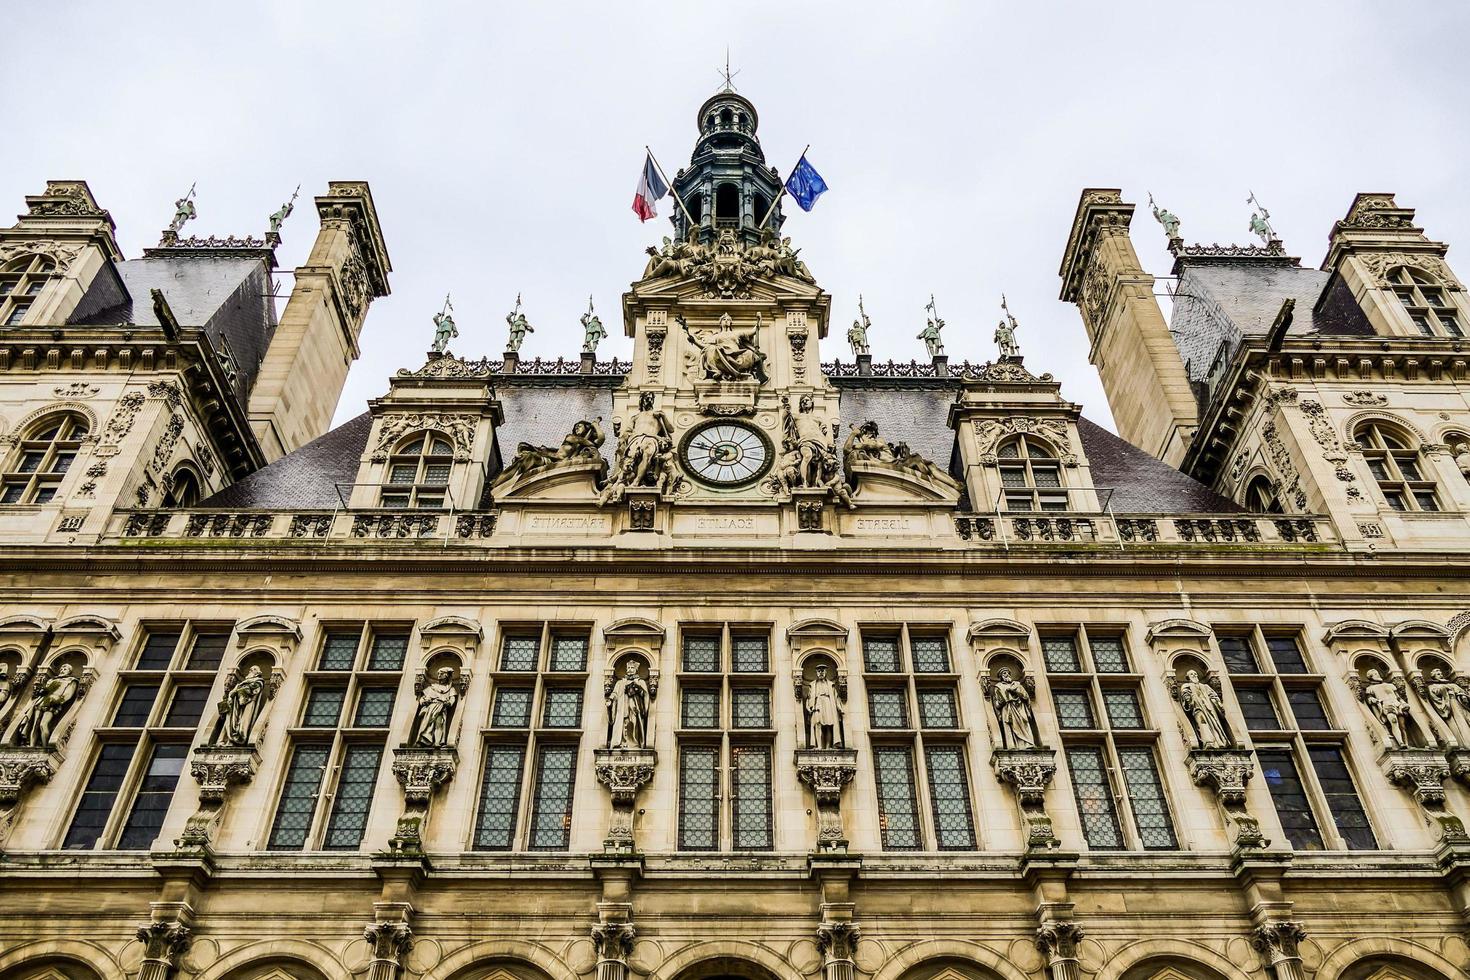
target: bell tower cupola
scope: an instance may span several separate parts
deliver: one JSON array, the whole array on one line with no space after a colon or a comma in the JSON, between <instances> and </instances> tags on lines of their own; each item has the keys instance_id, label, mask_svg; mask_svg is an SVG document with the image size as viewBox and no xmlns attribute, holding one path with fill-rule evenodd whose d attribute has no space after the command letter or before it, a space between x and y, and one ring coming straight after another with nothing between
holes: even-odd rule
<instances>
[{"instance_id":1,"label":"bell tower cupola","mask_svg":"<svg viewBox=\"0 0 1470 980\"><path fill-rule=\"evenodd\" d=\"M782 183L780 173L767 165L758 137L758 115L753 104L727 83L722 90L706 100L699 110L697 120L699 135L688 167L679 170L673 181L674 189L689 211L676 208L672 219L679 239L689 239L691 218L695 221L697 240L707 243L726 228L749 245L759 242L763 227L779 232L783 219L778 199Z\"/></svg>"}]
</instances>

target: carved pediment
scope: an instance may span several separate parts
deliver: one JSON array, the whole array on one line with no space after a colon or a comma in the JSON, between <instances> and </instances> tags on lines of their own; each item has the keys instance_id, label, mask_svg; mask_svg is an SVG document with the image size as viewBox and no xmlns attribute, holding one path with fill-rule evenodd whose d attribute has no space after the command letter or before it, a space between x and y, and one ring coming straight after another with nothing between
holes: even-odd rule
<instances>
[{"instance_id":1,"label":"carved pediment","mask_svg":"<svg viewBox=\"0 0 1470 980\"><path fill-rule=\"evenodd\" d=\"M46 621L36 616L20 614L0 618L0 633L29 633L33 632L44 633L47 628Z\"/></svg>"},{"instance_id":2,"label":"carved pediment","mask_svg":"<svg viewBox=\"0 0 1470 980\"><path fill-rule=\"evenodd\" d=\"M606 640L621 639L652 639L661 644L665 633L664 627L653 620L640 617L629 617L614 622L604 629L603 634Z\"/></svg>"},{"instance_id":3,"label":"carved pediment","mask_svg":"<svg viewBox=\"0 0 1470 980\"><path fill-rule=\"evenodd\" d=\"M966 634L971 641L978 639L1008 639L1024 645L1030 640L1030 629L1023 624L1013 620L1001 618L992 618L971 625Z\"/></svg>"},{"instance_id":4,"label":"carved pediment","mask_svg":"<svg viewBox=\"0 0 1470 980\"><path fill-rule=\"evenodd\" d=\"M1208 626L1191 620L1176 618L1151 624L1146 634L1146 640L1151 644L1160 639L1188 639L1202 642L1211 635L1211 630Z\"/></svg>"},{"instance_id":5,"label":"carved pediment","mask_svg":"<svg viewBox=\"0 0 1470 980\"><path fill-rule=\"evenodd\" d=\"M259 615L241 621L236 624L236 632L242 643L248 637L256 637L272 635L284 635L298 641L302 638L299 623L284 617L272 615Z\"/></svg>"},{"instance_id":6,"label":"carved pediment","mask_svg":"<svg viewBox=\"0 0 1470 980\"><path fill-rule=\"evenodd\" d=\"M110 620L94 615L83 614L64 618L53 623L53 631L57 633L86 634L100 634L113 641L120 639L120 634L115 624Z\"/></svg>"},{"instance_id":7,"label":"carved pediment","mask_svg":"<svg viewBox=\"0 0 1470 980\"><path fill-rule=\"evenodd\" d=\"M829 638L845 639L849 631L839 623L833 620L820 618L810 618L799 621L788 628L786 632L788 640L792 640L800 638L810 639Z\"/></svg>"},{"instance_id":8,"label":"carved pediment","mask_svg":"<svg viewBox=\"0 0 1470 980\"><path fill-rule=\"evenodd\" d=\"M1389 628L1364 620L1345 620L1328 626L1323 635L1324 642L1330 644L1341 641L1387 641L1392 634Z\"/></svg>"}]
</instances>

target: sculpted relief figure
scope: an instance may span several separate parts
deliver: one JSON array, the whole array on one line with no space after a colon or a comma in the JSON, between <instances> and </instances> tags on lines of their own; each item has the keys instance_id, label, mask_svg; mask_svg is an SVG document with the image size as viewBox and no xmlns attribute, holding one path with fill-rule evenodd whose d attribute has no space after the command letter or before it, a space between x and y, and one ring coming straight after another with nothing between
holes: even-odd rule
<instances>
[{"instance_id":1,"label":"sculpted relief figure","mask_svg":"<svg viewBox=\"0 0 1470 980\"><path fill-rule=\"evenodd\" d=\"M1409 706L1393 683L1384 679L1377 669L1369 669L1366 674L1367 684L1363 690L1363 697L1370 711L1383 728L1388 748L1407 747L1405 719L1409 712Z\"/></svg>"},{"instance_id":2,"label":"sculpted relief figure","mask_svg":"<svg viewBox=\"0 0 1470 980\"><path fill-rule=\"evenodd\" d=\"M755 325L749 328L737 328L729 314L724 312L720 318L717 330L702 339L695 336L683 317L676 317L695 351L697 363L704 379L723 381L744 381L753 379L763 384L767 381L766 355L760 351L758 337L762 322L761 315L757 312Z\"/></svg>"},{"instance_id":3,"label":"sculpted relief figure","mask_svg":"<svg viewBox=\"0 0 1470 980\"><path fill-rule=\"evenodd\" d=\"M828 676L828 668L824 663L815 667L815 678L806 684L804 702L808 723L808 747L819 749L844 748L842 725L844 706L836 685Z\"/></svg>"},{"instance_id":4,"label":"sculpted relief figure","mask_svg":"<svg viewBox=\"0 0 1470 980\"><path fill-rule=\"evenodd\" d=\"M1218 693L1208 684L1200 680L1198 672L1192 669L1186 672L1186 680L1179 690L1180 702L1189 716L1199 749L1217 749L1230 748L1231 742L1224 720L1223 703Z\"/></svg>"},{"instance_id":5,"label":"sculpted relief figure","mask_svg":"<svg viewBox=\"0 0 1470 980\"><path fill-rule=\"evenodd\" d=\"M1023 683L1014 679L1010 667L1000 667L991 686L991 701L998 721L1003 749L1029 749L1038 746L1030 695Z\"/></svg>"},{"instance_id":6,"label":"sculpted relief figure","mask_svg":"<svg viewBox=\"0 0 1470 980\"><path fill-rule=\"evenodd\" d=\"M891 443L881 439L876 421L868 420L851 428L843 449L844 466L851 473L854 463L866 462L877 463L908 471L931 482L942 474L934 463L911 449L905 442Z\"/></svg>"},{"instance_id":7,"label":"sculpted relief figure","mask_svg":"<svg viewBox=\"0 0 1470 980\"><path fill-rule=\"evenodd\" d=\"M649 685L640 675L638 662L630 659L626 663L623 676L609 687L606 700L609 711L610 723L608 747L612 749L642 749L646 747L650 692Z\"/></svg>"},{"instance_id":8,"label":"sculpted relief figure","mask_svg":"<svg viewBox=\"0 0 1470 980\"><path fill-rule=\"evenodd\" d=\"M243 677L228 690L220 706L223 723L216 743L240 746L251 744L253 730L262 710L265 700L266 680L259 665L252 665Z\"/></svg>"},{"instance_id":9,"label":"sculpted relief figure","mask_svg":"<svg viewBox=\"0 0 1470 980\"><path fill-rule=\"evenodd\" d=\"M624 430L620 422L614 420L614 431L618 438L613 476L599 497L599 504L621 499L624 489L636 487L656 487L663 493L673 493L678 476L674 461L673 432L671 423L664 413L654 409L655 397L653 392L642 392L639 397L638 409Z\"/></svg>"},{"instance_id":10,"label":"sculpted relief figure","mask_svg":"<svg viewBox=\"0 0 1470 980\"><path fill-rule=\"evenodd\" d=\"M1430 705L1440 719L1454 743L1463 747L1470 747L1470 692L1453 680L1446 678L1441 669L1435 668L1430 670L1425 692Z\"/></svg>"},{"instance_id":11,"label":"sculpted relief figure","mask_svg":"<svg viewBox=\"0 0 1470 980\"><path fill-rule=\"evenodd\" d=\"M815 414L815 402L810 394L801 396L796 413L792 413L787 396L781 398L781 411L783 431L783 452L777 462L774 478L777 491L789 493L794 488L816 489L825 488L850 508L855 508L845 474L837 456L835 445L835 427L829 430L828 424Z\"/></svg>"},{"instance_id":12,"label":"sculpted relief figure","mask_svg":"<svg viewBox=\"0 0 1470 980\"><path fill-rule=\"evenodd\" d=\"M1463 441L1454 446L1455 461L1457 466L1463 477L1470 481L1470 442Z\"/></svg>"},{"instance_id":13,"label":"sculpted relief figure","mask_svg":"<svg viewBox=\"0 0 1470 980\"><path fill-rule=\"evenodd\" d=\"M443 667L436 671L434 682L425 686L419 698L407 744L414 747L443 748L449 744L449 727L458 699L458 693L454 686L455 668Z\"/></svg>"},{"instance_id":14,"label":"sculpted relief figure","mask_svg":"<svg viewBox=\"0 0 1470 980\"><path fill-rule=\"evenodd\" d=\"M602 465L598 477L599 483L605 476L606 463L601 454L601 450L605 437L599 425L600 419L594 420L581 420L575 424L558 448L539 446L524 442L518 445L515 457L496 479L496 484L506 482L511 479L559 464L570 462L594 461Z\"/></svg>"},{"instance_id":15,"label":"sculpted relief figure","mask_svg":"<svg viewBox=\"0 0 1470 980\"><path fill-rule=\"evenodd\" d=\"M75 700L79 689L78 680L74 677L71 665L63 664L54 677L38 687L15 732L14 745L41 748L50 746L55 725Z\"/></svg>"}]
</instances>

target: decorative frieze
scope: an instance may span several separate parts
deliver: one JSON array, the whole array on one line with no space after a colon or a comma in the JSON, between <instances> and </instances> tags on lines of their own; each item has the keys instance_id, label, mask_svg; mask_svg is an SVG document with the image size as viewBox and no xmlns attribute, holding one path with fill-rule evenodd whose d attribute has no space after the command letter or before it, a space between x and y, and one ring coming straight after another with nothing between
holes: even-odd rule
<instances>
[{"instance_id":1,"label":"decorative frieze","mask_svg":"<svg viewBox=\"0 0 1470 980\"><path fill-rule=\"evenodd\" d=\"M385 416L380 423L378 442L371 455L372 462L386 462L395 445L406 436L415 432L428 430L440 433L448 437L453 447L455 461L461 462L470 460L476 428L480 417L470 413L408 413Z\"/></svg>"},{"instance_id":2,"label":"decorative frieze","mask_svg":"<svg viewBox=\"0 0 1470 980\"><path fill-rule=\"evenodd\" d=\"M1175 519L1174 523L1175 529L1181 540L1188 542L1201 541L1212 543L1219 542L1259 542L1261 538L1257 523L1252 519Z\"/></svg>"},{"instance_id":3,"label":"decorative frieze","mask_svg":"<svg viewBox=\"0 0 1470 980\"><path fill-rule=\"evenodd\" d=\"M497 514L462 514L457 516L455 532L457 537L464 539L471 538L488 538L493 534L496 524Z\"/></svg>"},{"instance_id":4,"label":"decorative frieze","mask_svg":"<svg viewBox=\"0 0 1470 980\"><path fill-rule=\"evenodd\" d=\"M995 450L1000 440L1009 435L1021 433L1036 435L1051 443L1058 453L1059 458L1064 465L1074 467L1078 465L1078 455L1073 451L1067 424L1061 419L1039 418L1028 416L1012 416L1001 419L987 418L974 420L973 424L976 440L977 461L984 465L995 465L997 461Z\"/></svg>"},{"instance_id":5,"label":"decorative frieze","mask_svg":"<svg viewBox=\"0 0 1470 980\"><path fill-rule=\"evenodd\" d=\"M840 748L806 748L795 751L795 764L799 780L811 787L817 804L818 826L817 852L845 853L849 843L844 830L841 809L841 797L843 789L856 775L856 749Z\"/></svg>"},{"instance_id":6,"label":"decorative frieze","mask_svg":"<svg viewBox=\"0 0 1470 980\"><path fill-rule=\"evenodd\" d=\"M1156 520L1150 519L1135 519L1121 518L1116 521L1120 540L1127 542L1154 542L1158 540L1158 525Z\"/></svg>"},{"instance_id":7,"label":"decorative frieze","mask_svg":"<svg viewBox=\"0 0 1470 980\"><path fill-rule=\"evenodd\" d=\"M237 514L191 514L187 519L183 532L185 537L265 537L271 529L273 522L273 516L268 514L235 513Z\"/></svg>"},{"instance_id":8,"label":"decorative frieze","mask_svg":"<svg viewBox=\"0 0 1470 980\"><path fill-rule=\"evenodd\" d=\"M170 515L162 513L131 513L124 525L123 532L123 537L155 537L163 535L168 527Z\"/></svg>"},{"instance_id":9,"label":"decorative frieze","mask_svg":"<svg viewBox=\"0 0 1470 980\"><path fill-rule=\"evenodd\" d=\"M439 519L435 514L369 514L354 516L350 533L353 538L417 538L430 537L437 534Z\"/></svg>"},{"instance_id":10,"label":"decorative frieze","mask_svg":"<svg viewBox=\"0 0 1470 980\"><path fill-rule=\"evenodd\" d=\"M101 440L103 444L118 444L130 432L138 413L145 401L143 393L135 391L126 394L118 401L111 416L103 429Z\"/></svg>"},{"instance_id":11,"label":"decorative frieze","mask_svg":"<svg viewBox=\"0 0 1470 980\"><path fill-rule=\"evenodd\" d=\"M327 536L331 526L332 520L330 515L321 514L319 515L293 515L288 528L288 536L294 538L310 537L323 538Z\"/></svg>"}]
</instances>

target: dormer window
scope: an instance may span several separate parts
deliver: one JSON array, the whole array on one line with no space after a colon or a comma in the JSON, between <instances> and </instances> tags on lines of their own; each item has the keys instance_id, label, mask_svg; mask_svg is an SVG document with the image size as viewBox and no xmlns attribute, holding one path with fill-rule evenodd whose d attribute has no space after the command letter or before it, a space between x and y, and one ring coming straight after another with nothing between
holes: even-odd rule
<instances>
[{"instance_id":1,"label":"dormer window","mask_svg":"<svg viewBox=\"0 0 1470 980\"><path fill-rule=\"evenodd\" d=\"M18 326L23 322L54 271L54 263L44 256L33 255L15 259L0 269L0 324L7 326Z\"/></svg>"},{"instance_id":2,"label":"dormer window","mask_svg":"<svg viewBox=\"0 0 1470 980\"><path fill-rule=\"evenodd\" d=\"M1069 498L1061 480L1061 467L1056 455L1039 440L1023 436L1019 436L998 446L996 453L1006 510L1015 511L1067 511Z\"/></svg>"},{"instance_id":3,"label":"dormer window","mask_svg":"<svg viewBox=\"0 0 1470 980\"><path fill-rule=\"evenodd\" d=\"M87 422L76 414L63 412L47 416L35 423L19 442L16 453L0 480L0 504L39 504L48 502L55 497L63 477L72 464L89 429Z\"/></svg>"},{"instance_id":4,"label":"dormer window","mask_svg":"<svg viewBox=\"0 0 1470 980\"><path fill-rule=\"evenodd\" d=\"M1461 337L1465 335L1458 311L1449 291L1421 273L1407 268L1399 268L1392 276L1392 289L1418 332L1424 336Z\"/></svg>"},{"instance_id":5,"label":"dormer window","mask_svg":"<svg viewBox=\"0 0 1470 980\"><path fill-rule=\"evenodd\" d=\"M389 508L443 509L445 505L453 457L453 449L448 439L433 433L421 433L410 438L388 461L385 484L382 490L382 507Z\"/></svg>"},{"instance_id":6,"label":"dormer window","mask_svg":"<svg viewBox=\"0 0 1470 980\"><path fill-rule=\"evenodd\" d=\"M1395 511L1439 511L1434 481L1426 478L1426 467L1419 451L1409 444L1408 440L1380 423L1369 421L1359 426L1353 436L1362 449L1364 458L1387 505Z\"/></svg>"}]
</instances>

